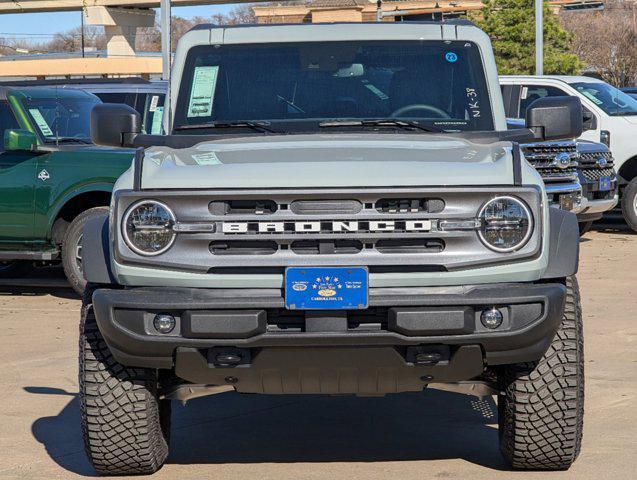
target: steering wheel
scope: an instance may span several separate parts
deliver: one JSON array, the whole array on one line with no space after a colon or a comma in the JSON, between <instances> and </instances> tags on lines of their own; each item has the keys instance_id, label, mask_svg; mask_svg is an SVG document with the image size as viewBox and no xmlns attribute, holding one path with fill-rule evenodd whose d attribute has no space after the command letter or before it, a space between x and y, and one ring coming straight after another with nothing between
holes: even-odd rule
<instances>
[{"instance_id":1,"label":"steering wheel","mask_svg":"<svg viewBox=\"0 0 637 480\"><path fill-rule=\"evenodd\" d=\"M436 114L439 118L443 118L447 119L451 118L449 114L443 110L437 107L431 105L425 104L412 104L401 107L393 112L392 111L391 118L400 117L406 117L411 116L405 114L415 111L425 111Z\"/></svg>"}]
</instances>

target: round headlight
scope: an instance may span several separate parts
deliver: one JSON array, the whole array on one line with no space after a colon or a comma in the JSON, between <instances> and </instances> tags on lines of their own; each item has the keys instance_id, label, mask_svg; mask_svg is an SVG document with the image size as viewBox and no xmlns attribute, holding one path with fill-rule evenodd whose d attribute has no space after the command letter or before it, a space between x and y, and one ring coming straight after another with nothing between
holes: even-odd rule
<instances>
[{"instance_id":1,"label":"round headlight","mask_svg":"<svg viewBox=\"0 0 637 480\"><path fill-rule=\"evenodd\" d=\"M481 222L479 235L484 244L492 250L500 252L509 252L517 250L524 246L531 236L533 225L533 220L529 209L525 203L518 198L508 197L498 197L486 203L482 208L479 215Z\"/></svg>"},{"instance_id":2,"label":"round headlight","mask_svg":"<svg viewBox=\"0 0 637 480\"><path fill-rule=\"evenodd\" d=\"M176 235L173 229L176 220L174 214L167 206L160 202L149 200L143 200L132 205L127 211L123 220L122 228L124 240L130 249L139 254L147 256L158 255L168 250L174 242Z\"/></svg>"}]
</instances>

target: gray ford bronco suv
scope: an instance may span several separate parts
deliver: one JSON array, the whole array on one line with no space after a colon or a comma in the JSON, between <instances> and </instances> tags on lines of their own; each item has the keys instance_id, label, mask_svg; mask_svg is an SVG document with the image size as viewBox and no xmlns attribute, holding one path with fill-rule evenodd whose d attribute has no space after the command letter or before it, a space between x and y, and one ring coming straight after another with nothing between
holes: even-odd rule
<instances>
[{"instance_id":1,"label":"gray ford bronco suv","mask_svg":"<svg viewBox=\"0 0 637 480\"><path fill-rule=\"evenodd\" d=\"M567 469L579 454L582 431L584 384L581 310L577 282L579 228L574 214L549 207L542 179L520 152L518 143L578 137L582 127L582 107L574 96L540 99L527 111L526 128L508 132L493 53L488 36L468 22L394 24L324 24L232 27L199 26L181 38L175 57L164 128L169 136L140 135L140 116L126 105L104 104L92 110L92 137L97 144L138 148L132 167L116 182L109 215L90 220L84 232L86 290L80 329L80 399L86 451L97 472L105 474L153 473L168 457L171 402L231 390L241 393L379 395L438 388L498 398L501 452L514 469Z\"/></svg>"}]
</instances>

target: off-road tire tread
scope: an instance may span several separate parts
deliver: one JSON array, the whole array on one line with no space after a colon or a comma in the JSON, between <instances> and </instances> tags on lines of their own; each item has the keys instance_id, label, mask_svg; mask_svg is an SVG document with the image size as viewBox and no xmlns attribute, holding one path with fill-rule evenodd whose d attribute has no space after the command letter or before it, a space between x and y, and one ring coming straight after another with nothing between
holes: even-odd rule
<instances>
[{"instance_id":1,"label":"off-road tire tread","mask_svg":"<svg viewBox=\"0 0 637 480\"><path fill-rule=\"evenodd\" d=\"M513 468L528 470L567 470L579 455L582 437L584 401L584 367L582 319L578 284L575 277L568 277L566 281L567 292L565 308L561 324L548 350L538 362L516 364L506 367L503 372L503 390L498 399L499 406L500 446L503 455Z\"/></svg>"},{"instance_id":2,"label":"off-road tire tread","mask_svg":"<svg viewBox=\"0 0 637 480\"><path fill-rule=\"evenodd\" d=\"M91 303L92 289L89 284L84 295L81 318L80 331L79 379L81 420L85 449L90 461L97 473L104 475L152 474L161 468L166 460L169 452L170 402L158 399L158 384L156 371L148 369L125 367L114 359L98 329Z\"/></svg>"},{"instance_id":3,"label":"off-road tire tread","mask_svg":"<svg viewBox=\"0 0 637 480\"><path fill-rule=\"evenodd\" d=\"M86 287L86 282L84 278L76 269L74 265L75 261L75 252L74 252L76 237L81 234L84 227L89 218L109 211L109 207L105 206L96 207L86 210L75 217L65 232L61 248L62 263L66 278L72 287L78 294L82 295Z\"/></svg>"}]
</instances>

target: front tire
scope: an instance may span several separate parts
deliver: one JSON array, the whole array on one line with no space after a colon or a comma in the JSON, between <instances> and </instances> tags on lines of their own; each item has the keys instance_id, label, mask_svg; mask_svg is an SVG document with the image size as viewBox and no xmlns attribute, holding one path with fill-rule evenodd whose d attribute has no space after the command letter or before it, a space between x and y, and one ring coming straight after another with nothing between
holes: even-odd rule
<instances>
[{"instance_id":1,"label":"front tire","mask_svg":"<svg viewBox=\"0 0 637 480\"><path fill-rule=\"evenodd\" d=\"M622 200L621 204L623 217L629 226L633 231L637 232L637 177L634 177L624 189L622 193Z\"/></svg>"},{"instance_id":2,"label":"front tire","mask_svg":"<svg viewBox=\"0 0 637 480\"><path fill-rule=\"evenodd\" d=\"M108 213L109 207L96 207L85 211L78 215L72 222L66 231L62 244L62 262L65 274L68 281L72 287L78 294L82 295L86 287L86 281L83 274L82 255L82 242L84 226L89 219Z\"/></svg>"},{"instance_id":3,"label":"front tire","mask_svg":"<svg viewBox=\"0 0 637 480\"><path fill-rule=\"evenodd\" d=\"M583 236L590 231L593 225L593 221L585 221L587 222L582 222L578 223L580 236Z\"/></svg>"},{"instance_id":4,"label":"front tire","mask_svg":"<svg viewBox=\"0 0 637 480\"><path fill-rule=\"evenodd\" d=\"M579 455L582 437L584 405L584 368L582 323L579 291L576 277L568 277L566 281L567 292L565 308L561 324L548 350L538 362L521 363L507 366L500 374L502 392L498 397L500 448L503 455L513 468L528 470L567 470Z\"/></svg>"},{"instance_id":5,"label":"front tire","mask_svg":"<svg viewBox=\"0 0 637 480\"><path fill-rule=\"evenodd\" d=\"M82 309L80 332L79 374L81 419L83 436L87 456L98 474L111 475L152 474L161 468L166 460L169 450L170 413L170 401L159 399L157 374L155 370L122 366L114 359L97 326L91 303L92 291L87 291Z\"/></svg>"}]
</instances>

